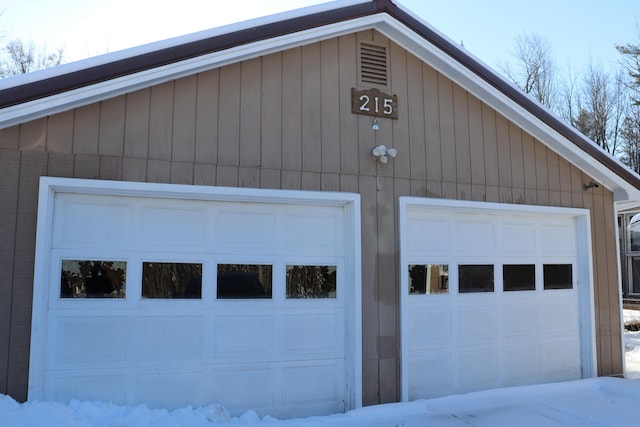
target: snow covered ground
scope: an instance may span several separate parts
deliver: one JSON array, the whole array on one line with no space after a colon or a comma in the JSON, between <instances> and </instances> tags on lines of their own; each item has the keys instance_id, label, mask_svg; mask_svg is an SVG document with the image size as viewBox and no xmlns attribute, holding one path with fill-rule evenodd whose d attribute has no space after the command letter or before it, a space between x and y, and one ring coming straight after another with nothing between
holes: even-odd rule
<instances>
[{"instance_id":1,"label":"snow covered ground","mask_svg":"<svg viewBox=\"0 0 640 427\"><path fill-rule=\"evenodd\" d=\"M290 420L278 420L268 417L261 419L251 410L239 417L231 418L225 409L217 405L200 408L185 408L172 411L152 410L144 406L126 407L94 402L72 402L68 405L50 402L36 402L20 404L8 397L0 395L0 426L9 427L218 427L255 425L259 427L376 427L477 426L498 427L505 426L534 427L557 426L640 426L640 381L612 378L598 378L563 383L500 389L457 396L368 407L337 415Z\"/></svg>"},{"instance_id":2,"label":"snow covered ground","mask_svg":"<svg viewBox=\"0 0 640 427\"><path fill-rule=\"evenodd\" d=\"M640 332L626 332L625 336L627 377L636 379L598 378L562 383L507 388L407 403L397 403L364 408L337 415L290 420L279 420L269 417L260 418L251 410L238 417L232 417L226 409L218 404L200 408L183 408L173 411L151 409L143 405L128 407L106 403L73 401L69 405L55 402L31 402L20 404L7 396L0 394L0 427L235 427L253 425L260 427L376 427L477 426L498 427L505 426L534 427L557 426L569 427L586 426L640 426ZM640 312L628 313L625 309L625 321L636 315L640 321Z\"/></svg>"},{"instance_id":3,"label":"snow covered ground","mask_svg":"<svg viewBox=\"0 0 640 427\"><path fill-rule=\"evenodd\" d=\"M636 379L640 379L640 331L625 331L625 353L626 375L627 378ZM640 311L634 310L623 310L624 324L633 323L640 324Z\"/></svg>"},{"instance_id":4,"label":"snow covered ground","mask_svg":"<svg viewBox=\"0 0 640 427\"><path fill-rule=\"evenodd\" d=\"M640 379L640 331L633 332L625 332L625 347L626 369L626 377L633 379Z\"/></svg>"}]
</instances>

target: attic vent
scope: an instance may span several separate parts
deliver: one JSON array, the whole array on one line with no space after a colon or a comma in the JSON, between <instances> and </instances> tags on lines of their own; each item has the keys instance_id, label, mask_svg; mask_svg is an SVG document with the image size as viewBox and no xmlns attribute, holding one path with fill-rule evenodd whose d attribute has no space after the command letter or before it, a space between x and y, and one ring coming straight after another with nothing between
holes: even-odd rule
<instances>
[{"instance_id":1,"label":"attic vent","mask_svg":"<svg viewBox=\"0 0 640 427\"><path fill-rule=\"evenodd\" d=\"M382 85L387 87L388 81L388 71L387 50L386 46L377 45L365 43L361 43L360 48L360 75L362 83Z\"/></svg>"}]
</instances>

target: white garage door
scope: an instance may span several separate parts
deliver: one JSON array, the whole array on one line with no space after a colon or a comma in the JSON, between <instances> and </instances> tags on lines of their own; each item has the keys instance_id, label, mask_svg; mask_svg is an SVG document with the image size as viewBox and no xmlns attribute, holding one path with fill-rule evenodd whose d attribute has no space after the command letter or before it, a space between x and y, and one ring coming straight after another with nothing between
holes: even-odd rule
<instances>
[{"instance_id":1,"label":"white garage door","mask_svg":"<svg viewBox=\"0 0 640 427\"><path fill-rule=\"evenodd\" d=\"M506 386L569 380L591 376L590 288L588 256L583 256L580 245L589 242L584 210L549 209L485 204L403 199L401 203L402 315L403 399L411 400ZM581 336L581 324L585 327Z\"/></svg>"},{"instance_id":2,"label":"white garage door","mask_svg":"<svg viewBox=\"0 0 640 427\"><path fill-rule=\"evenodd\" d=\"M356 352L355 320L346 318L355 304L353 245L346 244L353 231L350 203L241 202L228 200L202 200L57 192L53 201L48 263L46 331L35 350L40 350L41 375L30 397L56 400L87 399L170 408L221 403L235 414L253 408L260 414L288 417L341 412L356 405L354 362Z\"/></svg>"}]
</instances>

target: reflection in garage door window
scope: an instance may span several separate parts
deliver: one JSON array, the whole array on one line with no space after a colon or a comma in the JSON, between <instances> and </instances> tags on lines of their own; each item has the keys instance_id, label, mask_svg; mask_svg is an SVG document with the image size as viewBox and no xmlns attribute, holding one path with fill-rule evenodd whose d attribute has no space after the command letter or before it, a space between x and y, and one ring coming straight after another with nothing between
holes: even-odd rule
<instances>
[{"instance_id":1,"label":"reflection in garage door window","mask_svg":"<svg viewBox=\"0 0 640 427\"><path fill-rule=\"evenodd\" d=\"M60 292L60 298L125 298L126 294L126 261L88 260L62 260Z\"/></svg>"},{"instance_id":2,"label":"reflection in garage door window","mask_svg":"<svg viewBox=\"0 0 640 427\"><path fill-rule=\"evenodd\" d=\"M546 264L543 266L544 284L544 290L567 289L573 289L572 274L572 264Z\"/></svg>"},{"instance_id":3,"label":"reflection in garage door window","mask_svg":"<svg viewBox=\"0 0 640 427\"><path fill-rule=\"evenodd\" d=\"M409 294L415 295L420 294L443 294L448 293L449 282L448 281L448 265L438 264L415 264L408 266L409 282Z\"/></svg>"},{"instance_id":4,"label":"reflection in garage door window","mask_svg":"<svg viewBox=\"0 0 640 427\"><path fill-rule=\"evenodd\" d=\"M503 291L528 291L535 290L535 264L514 264L512 265L503 265Z\"/></svg>"},{"instance_id":5,"label":"reflection in garage door window","mask_svg":"<svg viewBox=\"0 0 640 427\"><path fill-rule=\"evenodd\" d=\"M218 264L217 273L217 295L218 299L239 299L268 298L272 298L272 265L228 264Z\"/></svg>"},{"instance_id":6,"label":"reflection in garage door window","mask_svg":"<svg viewBox=\"0 0 640 427\"><path fill-rule=\"evenodd\" d=\"M459 293L469 293L492 292L494 291L494 265L459 265L458 272L459 278Z\"/></svg>"},{"instance_id":7,"label":"reflection in garage door window","mask_svg":"<svg viewBox=\"0 0 640 427\"><path fill-rule=\"evenodd\" d=\"M144 262L142 276L142 298L171 299L197 299L201 298L202 275L202 264L198 263L173 263L151 262Z\"/></svg>"},{"instance_id":8,"label":"reflection in garage door window","mask_svg":"<svg viewBox=\"0 0 640 427\"><path fill-rule=\"evenodd\" d=\"M321 266L287 265L286 270L286 297L294 299L300 298L304 299L319 298L336 298L336 266Z\"/></svg>"}]
</instances>

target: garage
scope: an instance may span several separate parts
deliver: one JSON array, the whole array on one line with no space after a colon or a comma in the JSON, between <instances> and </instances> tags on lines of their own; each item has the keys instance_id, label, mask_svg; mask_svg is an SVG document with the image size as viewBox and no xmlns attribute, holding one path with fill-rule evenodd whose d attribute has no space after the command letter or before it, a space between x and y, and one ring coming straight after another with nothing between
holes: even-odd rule
<instances>
[{"instance_id":1,"label":"garage","mask_svg":"<svg viewBox=\"0 0 640 427\"><path fill-rule=\"evenodd\" d=\"M66 401L73 399L110 401L119 404L144 404L162 408L219 403L236 413L251 407L261 414L283 417L340 412L359 406L360 320L358 254L358 195L267 190L244 190L206 187L42 178L34 302L34 327L30 374L30 392L35 399Z\"/></svg>"},{"instance_id":2,"label":"garage","mask_svg":"<svg viewBox=\"0 0 640 427\"><path fill-rule=\"evenodd\" d=\"M409 198L401 198L400 205L402 339L402 399L412 400L507 386L571 380L591 376L595 373L592 315L592 299L590 255L584 248L590 248L589 216L584 210Z\"/></svg>"},{"instance_id":3,"label":"garage","mask_svg":"<svg viewBox=\"0 0 640 427\"><path fill-rule=\"evenodd\" d=\"M325 4L182 36L9 80L0 89L0 271L0 391L18 401L94 399L171 408L220 402L236 413L251 409L278 417L293 417L506 385L595 376L625 375L616 214L640 207L640 177L570 125L538 104L416 15L390 0Z\"/></svg>"}]
</instances>

